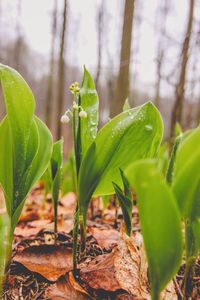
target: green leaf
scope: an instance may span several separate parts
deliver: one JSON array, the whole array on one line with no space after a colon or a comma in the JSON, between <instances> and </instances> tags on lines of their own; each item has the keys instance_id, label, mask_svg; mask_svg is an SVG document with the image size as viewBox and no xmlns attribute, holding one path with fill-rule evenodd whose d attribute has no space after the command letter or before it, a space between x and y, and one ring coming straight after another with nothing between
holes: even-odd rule
<instances>
[{"instance_id":1,"label":"green leaf","mask_svg":"<svg viewBox=\"0 0 200 300\"><path fill-rule=\"evenodd\" d=\"M117 116L107 123L99 132L96 139L89 148L82 162L80 169L78 187L78 192L80 199L80 209L86 213L88 204L93 194L100 195L113 194L114 190L112 184L113 181L121 187L122 185L119 170L120 167L125 171L130 164L140 158L154 157L157 151L161 141L163 132L163 124L159 113L152 103L149 102L144 105L138 107L122 113Z\"/></svg>"},{"instance_id":2,"label":"green leaf","mask_svg":"<svg viewBox=\"0 0 200 300\"><path fill-rule=\"evenodd\" d=\"M182 253L182 240L181 217L174 196L164 179L160 174L154 161L148 160L144 160L134 163L132 167L133 176L132 176L134 187L136 191L138 202L140 221L149 268L149 272L150 278L152 299L158 299L160 293L177 272L181 263Z\"/></svg>"},{"instance_id":3,"label":"green leaf","mask_svg":"<svg viewBox=\"0 0 200 300\"><path fill-rule=\"evenodd\" d=\"M174 169L176 158L176 154L179 146L182 140L182 135L178 136L175 140L175 143L174 143L170 158L168 167L166 177L168 183L171 184L173 180L174 176Z\"/></svg>"},{"instance_id":4,"label":"green leaf","mask_svg":"<svg viewBox=\"0 0 200 300\"><path fill-rule=\"evenodd\" d=\"M57 230L57 214L58 206L59 192L61 184L62 171L63 155L63 141L62 139L53 144L53 150L51 159L51 163L52 181L52 195L54 206L54 211L55 233Z\"/></svg>"},{"instance_id":5,"label":"green leaf","mask_svg":"<svg viewBox=\"0 0 200 300\"><path fill-rule=\"evenodd\" d=\"M0 76L4 97L6 109L8 117L12 143L14 160L13 160L15 172L15 177L14 184L17 185L21 180L22 175L25 169L26 162L27 158L27 151L29 138L31 127L33 120L33 116L35 105L33 94L27 84L21 76L21 75L14 70L4 65L0 64Z\"/></svg>"},{"instance_id":6,"label":"green leaf","mask_svg":"<svg viewBox=\"0 0 200 300\"><path fill-rule=\"evenodd\" d=\"M51 159L52 180L52 194L55 207L56 206L57 206L59 191L61 182L62 172L62 166L63 158L62 160L63 152L63 141L62 139L53 144L53 151Z\"/></svg>"},{"instance_id":7,"label":"green leaf","mask_svg":"<svg viewBox=\"0 0 200 300\"><path fill-rule=\"evenodd\" d=\"M1 149L0 154L0 181L5 195L7 210L11 220L13 231L23 207L24 201L27 194L33 186L36 181L41 177L47 167L51 155L52 147L52 136L47 128L34 114L35 102L31 91L27 84L21 76L21 75L11 68L0 64L0 77L3 89L4 98L6 106L7 114L0 124L0 145Z\"/></svg>"},{"instance_id":8,"label":"green leaf","mask_svg":"<svg viewBox=\"0 0 200 300\"><path fill-rule=\"evenodd\" d=\"M200 183L200 167L199 169L200 163L200 128L197 128L188 135L179 148L177 152L176 162L175 167L175 176L174 181L172 185L172 188L176 196L179 207L184 217L189 217L191 209L193 205L193 201L195 201L195 194L198 187Z\"/></svg>"},{"instance_id":9,"label":"green leaf","mask_svg":"<svg viewBox=\"0 0 200 300\"><path fill-rule=\"evenodd\" d=\"M38 149L37 153L31 163L26 170L22 179L22 181L19 186L18 189L20 191L19 196L21 196L21 200L12 218L13 220L13 226L15 226L21 213L21 211L23 207L25 199L27 195L32 188L35 183L39 180L44 173L48 166L51 157L52 149L52 137L46 125L39 119L35 116L34 119L37 126L38 133L39 137L39 142Z\"/></svg>"},{"instance_id":10,"label":"green leaf","mask_svg":"<svg viewBox=\"0 0 200 300\"><path fill-rule=\"evenodd\" d=\"M52 179L51 169L50 162L45 172L42 176L41 179L44 185L45 195L45 199L47 195L50 191L51 193Z\"/></svg>"},{"instance_id":11,"label":"green leaf","mask_svg":"<svg viewBox=\"0 0 200 300\"><path fill-rule=\"evenodd\" d=\"M128 236L131 236L132 232L132 214L133 202L132 195L130 190L130 186L128 180L125 175L123 171L120 168L120 171L124 187L124 191L116 184L113 181L113 186L121 207L126 227L126 232Z\"/></svg>"},{"instance_id":12,"label":"green leaf","mask_svg":"<svg viewBox=\"0 0 200 300\"><path fill-rule=\"evenodd\" d=\"M99 102L97 93L94 82L90 74L86 68L84 66L84 78L83 76L82 86L80 90L80 105L81 105L83 109L87 114L87 118L84 119L80 118L81 134L81 138L82 156L84 156L88 148L95 138L96 138L98 122L98 114Z\"/></svg>"},{"instance_id":13,"label":"green leaf","mask_svg":"<svg viewBox=\"0 0 200 300\"><path fill-rule=\"evenodd\" d=\"M9 225L8 219L6 215L0 214L0 238L1 236L0 243L0 298L1 296L2 283L4 272L5 263L6 257L6 243L8 231L8 223Z\"/></svg>"},{"instance_id":14,"label":"green leaf","mask_svg":"<svg viewBox=\"0 0 200 300\"><path fill-rule=\"evenodd\" d=\"M131 109L131 106L130 106L128 98L125 100L125 102L123 107L123 111L127 111L127 110Z\"/></svg>"},{"instance_id":15,"label":"green leaf","mask_svg":"<svg viewBox=\"0 0 200 300\"><path fill-rule=\"evenodd\" d=\"M64 195L68 193L68 192L72 192L76 193L77 188L75 187L77 186L76 181L76 167L74 151L73 151L69 154L68 158L63 165L63 173L61 187L62 195Z\"/></svg>"},{"instance_id":16,"label":"green leaf","mask_svg":"<svg viewBox=\"0 0 200 300\"><path fill-rule=\"evenodd\" d=\"M166 175L168 167L169 161L169 144L166 142L162 144L159 149L157 157L158 157L158 161L159 169L164 176Z\"/></svg>"}]
</instances>

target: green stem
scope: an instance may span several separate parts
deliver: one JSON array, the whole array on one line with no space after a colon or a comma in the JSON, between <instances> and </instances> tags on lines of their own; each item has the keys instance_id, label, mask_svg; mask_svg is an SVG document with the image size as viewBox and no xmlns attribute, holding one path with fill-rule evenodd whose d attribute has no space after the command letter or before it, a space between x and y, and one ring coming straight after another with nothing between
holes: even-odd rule
<instances>
[{"instance_id":1,"label":"green stem","mask_svg":"<svg viewBox=\"0 0 200 300\"><path fill-rule=\"evenodd\" d=\"M195 268L195 266L197 251L194 234L193 233L192 227L189 221L190 220L185 220L185 231L186 251L186 265L183 283L184 295L184 299L186 300L192 297L193 289L193 280Z\"/></svg>"},{"instance_id":2,"label":"green stem","mask_svg":"<svg viewBox=\"0 0 200 300\"><path fill-rule=\"evenodd\" d=\"M160 300L160 293L157 291L152 291L151 298L151 300Z\"/></svg>"},{"instance_id":3,"label":"green stem","mask_svg":"<svg viewBox=\"0 0 200 300\"><path fill-rule=\"evenodd\" d=\"M80 234L81 238L80 247L80 256L83 257L85 256L86 246L86 222L82 214L79 218L80 228Z\"/></svg>"},{"instance_id":4,"label":"green stem","mask_svg":"<svg viewBox=\"0 0 200 300\"><path fill-rule=\"evenodd\" d=\"M9 230L7 242L6 249L6 255L5 260L4 271L3 286L4 286L8 278L9 269L12 257L12 246L14 234L14 230L12 224Z\"/></svg>"},{"instance_id":5,"label":"green stem","mask_svg":"<svg viewBox=\"0 0 200 300\"><path fill-rule=\"evenodd\" d=\"M58 222L58 203L56 202L54 202L54 226L55 240L56 243L56 237L58 229L58 224L57 226Z\"/></svg>"},{"instance_id":6,"label":"green stem","mask_svg":"<svg viewBox=\"0 0 200 300\"><path fill-rule=\"evenodd\" d=\"M79 215L78 202L77 204L74 216L74 220L73 237L73 267L74 275L76 275L77 269L77 258L78 242L78 231L79 219Z\"/></svg>"},{"instance_id":7,"label":"green stem","mask_svg":"<svg viewBox=\"0 0 200 300\"><path fill-rule=\"evenodd\" d=\"M195 257L190 257L186 262L186 267L184 277L184 300L186 300L191 299L191 298L193 291L193 280L195 267L196 259Z\"/></svg>"}]
</instances>

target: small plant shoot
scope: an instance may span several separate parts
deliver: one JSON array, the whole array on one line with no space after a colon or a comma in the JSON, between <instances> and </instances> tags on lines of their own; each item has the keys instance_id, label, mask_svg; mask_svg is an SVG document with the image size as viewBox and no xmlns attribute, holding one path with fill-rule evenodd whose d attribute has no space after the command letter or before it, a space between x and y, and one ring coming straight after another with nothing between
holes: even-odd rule
<instances>
[{"instance_id":1,"label":"small plant shoot","mask_svg":"<svg viewBox=\"0 0 200 300\"><path fill-rule=\"evenodd\" d=\"M113 186L115 190L115 192L121 207L126 228L126 232L128 236L131 236L132 232L132 216L133 202L132 195L129 182L124 173L120 168L120 172L123 184L123 190L116 184L113 181Z\"/></svg>"}]
</instances>

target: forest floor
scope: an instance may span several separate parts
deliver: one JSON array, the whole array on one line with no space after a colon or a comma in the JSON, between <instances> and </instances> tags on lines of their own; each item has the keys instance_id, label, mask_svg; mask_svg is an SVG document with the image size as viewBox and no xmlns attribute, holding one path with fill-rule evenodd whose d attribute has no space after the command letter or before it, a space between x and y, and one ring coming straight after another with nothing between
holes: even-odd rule
<instances>
[{"instance_id":1,"label":"forest floor","mask_svg":"<svg viewBox=\"0 0 200 300\"><path fill-rule=\"evenodd\" d=\"M133 211L133 234L131 239L124 233L122 223L122 214L119 208L116 218L116 208L112 200L107 209L103 209L101 199L94 199L93 204L89 210L87 226L87 244L86 255L79 260L78 273L76 280L73 273L72 252L72 237L73 221L76 199L74 194L70 193L60 199L58 211L58 233L55 240L53 228L53 211L50 194L45 203L42 184L38 184L30 194L26 202L20 221L15 230L15 238L13 246L13 256L6 288L3 299L12 300L31 300L48 299L59 300L106 299L130 300L137 299L150 299L147 265L138 221L139 216L135 205ZM162 294L162 298L167 300L182 299L181 286L183 278L184 262L178 274ZM200 294L200 260L196 265L196 271L194 281L194 288L195 300Z\"/></svg>"}]
</instances>

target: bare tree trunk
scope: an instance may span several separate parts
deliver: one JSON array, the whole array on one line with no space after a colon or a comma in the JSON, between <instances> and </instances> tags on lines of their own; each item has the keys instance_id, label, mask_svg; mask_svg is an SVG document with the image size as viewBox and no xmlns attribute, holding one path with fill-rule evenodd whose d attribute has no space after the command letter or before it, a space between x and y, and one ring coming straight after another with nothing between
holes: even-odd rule
<instances>
[{"instance_id":1,"label":"bare tree trunk","mask_svg":"<svg viewBox=\"0 0 200 300\"><path fill-rule=\"evenodd\" d=\"M120 67L119 74L118 74L115 98L111 105L111 115L112 117L121 112L122 111L124 102L127 97L128 99L129 91L129 71L130 65L132 37L133 20L134 14L134 10L135 0L126 0L125 5L123 23L122 41L121 44Z\"/></svg>"},{"instance_id":2,"label":"bare tree trunk","mask_svg":"<svg viewBox=\"0 0 200 300\"><path fill-rule=\"evenodd\" d=\"M102 38L103 36L103 17L104 9L103 0L102 1L99 9L98 16L98 23L97 21L98 27L97 31L98 35L98 59L97 72L95 81L97 90L98 90L100 75L101 71L102 55L102 50L103 42Z\"/></svg>"},{"instance_id":3,"label":"bare tree trunk","mask_svg":"<svg viewBox=\"0 0 200 300\"><path fill-rule=\"evenodd\" d=\"M63 107L63 103L64 81L64 67L65 59L64 61L65 43L65 33L66 29L67 9L67 0L64 0L63 13L62 23L62 27L60 39L60 49L59 53L58 70L58 81L57 85L58 89L57 98L57 106L56 125L57 125L56 136L57 139L61 137L61 128L60 119L62 112Z\"/></svg>"},{"instance_id":4,"label":"bare tree trunk","mask_svg":"<svg viewBox=\"0 0 200 300\"><path fill-rule=\"evenodd\" d=\"M45 120L48 127L51 128L52 110L52 99L53 87L52 89L54 74L54 63L55 49L55 45L57 29L57 0L54 0L54 8L52 14L52 30L51 49L50 60L49 73L47 85L46 98L46 99Z\"/></svg>"},{"instance_id":5,"label":"bare tree trunk","mask_svg":"<svg viewBox=\"0 0 200 300\"><path fill-rule=\"evenodd\" d=\"M160 105L160 91L162 79L162 70L165 58L166 42L165 44L166 34L166 23L168 14L170 9L170 5L168 0L163 0L162 6L159 8L157 14L158 18L158 22L156 22L156 26L155 30L157 31L161 26L161 29L159 35L160 35L158 41L157 50L156 69L156 80L155 99L155 104L159 109Z\"/></svg>"},{"instance_id":6,"label":"bare tree trunk","mask_svg":"<svg viewBox=\"0 0 200 300\"><path fill-rule=\"evenodd\" d=\"M190 6L188 16L187 27L185 36L184 41L182 46L181 65L180 73L178 82L176 86L175 93L175 102L172 113L171 126L171 136L173 136L176 122L181 122L182 118L183 105L184 101L185 91L185 85L187 69L189 54L189 48L193 25L194 7L194 0L189 0Z\"/></svg>"},{"instance_id":7,"label":"bare tree trunk","mask_svg":"<svg viewBox=\"0 0 200 300\"><path fill-rule=\"evenodd\" d=\"M14 46L14 66L20 73L21 56L22 39L21 32L20 20L21 18L21 0L18 0L17 7L17 12L18 18L16 28L16 42Z\"/></svg>"}]
</instances>

